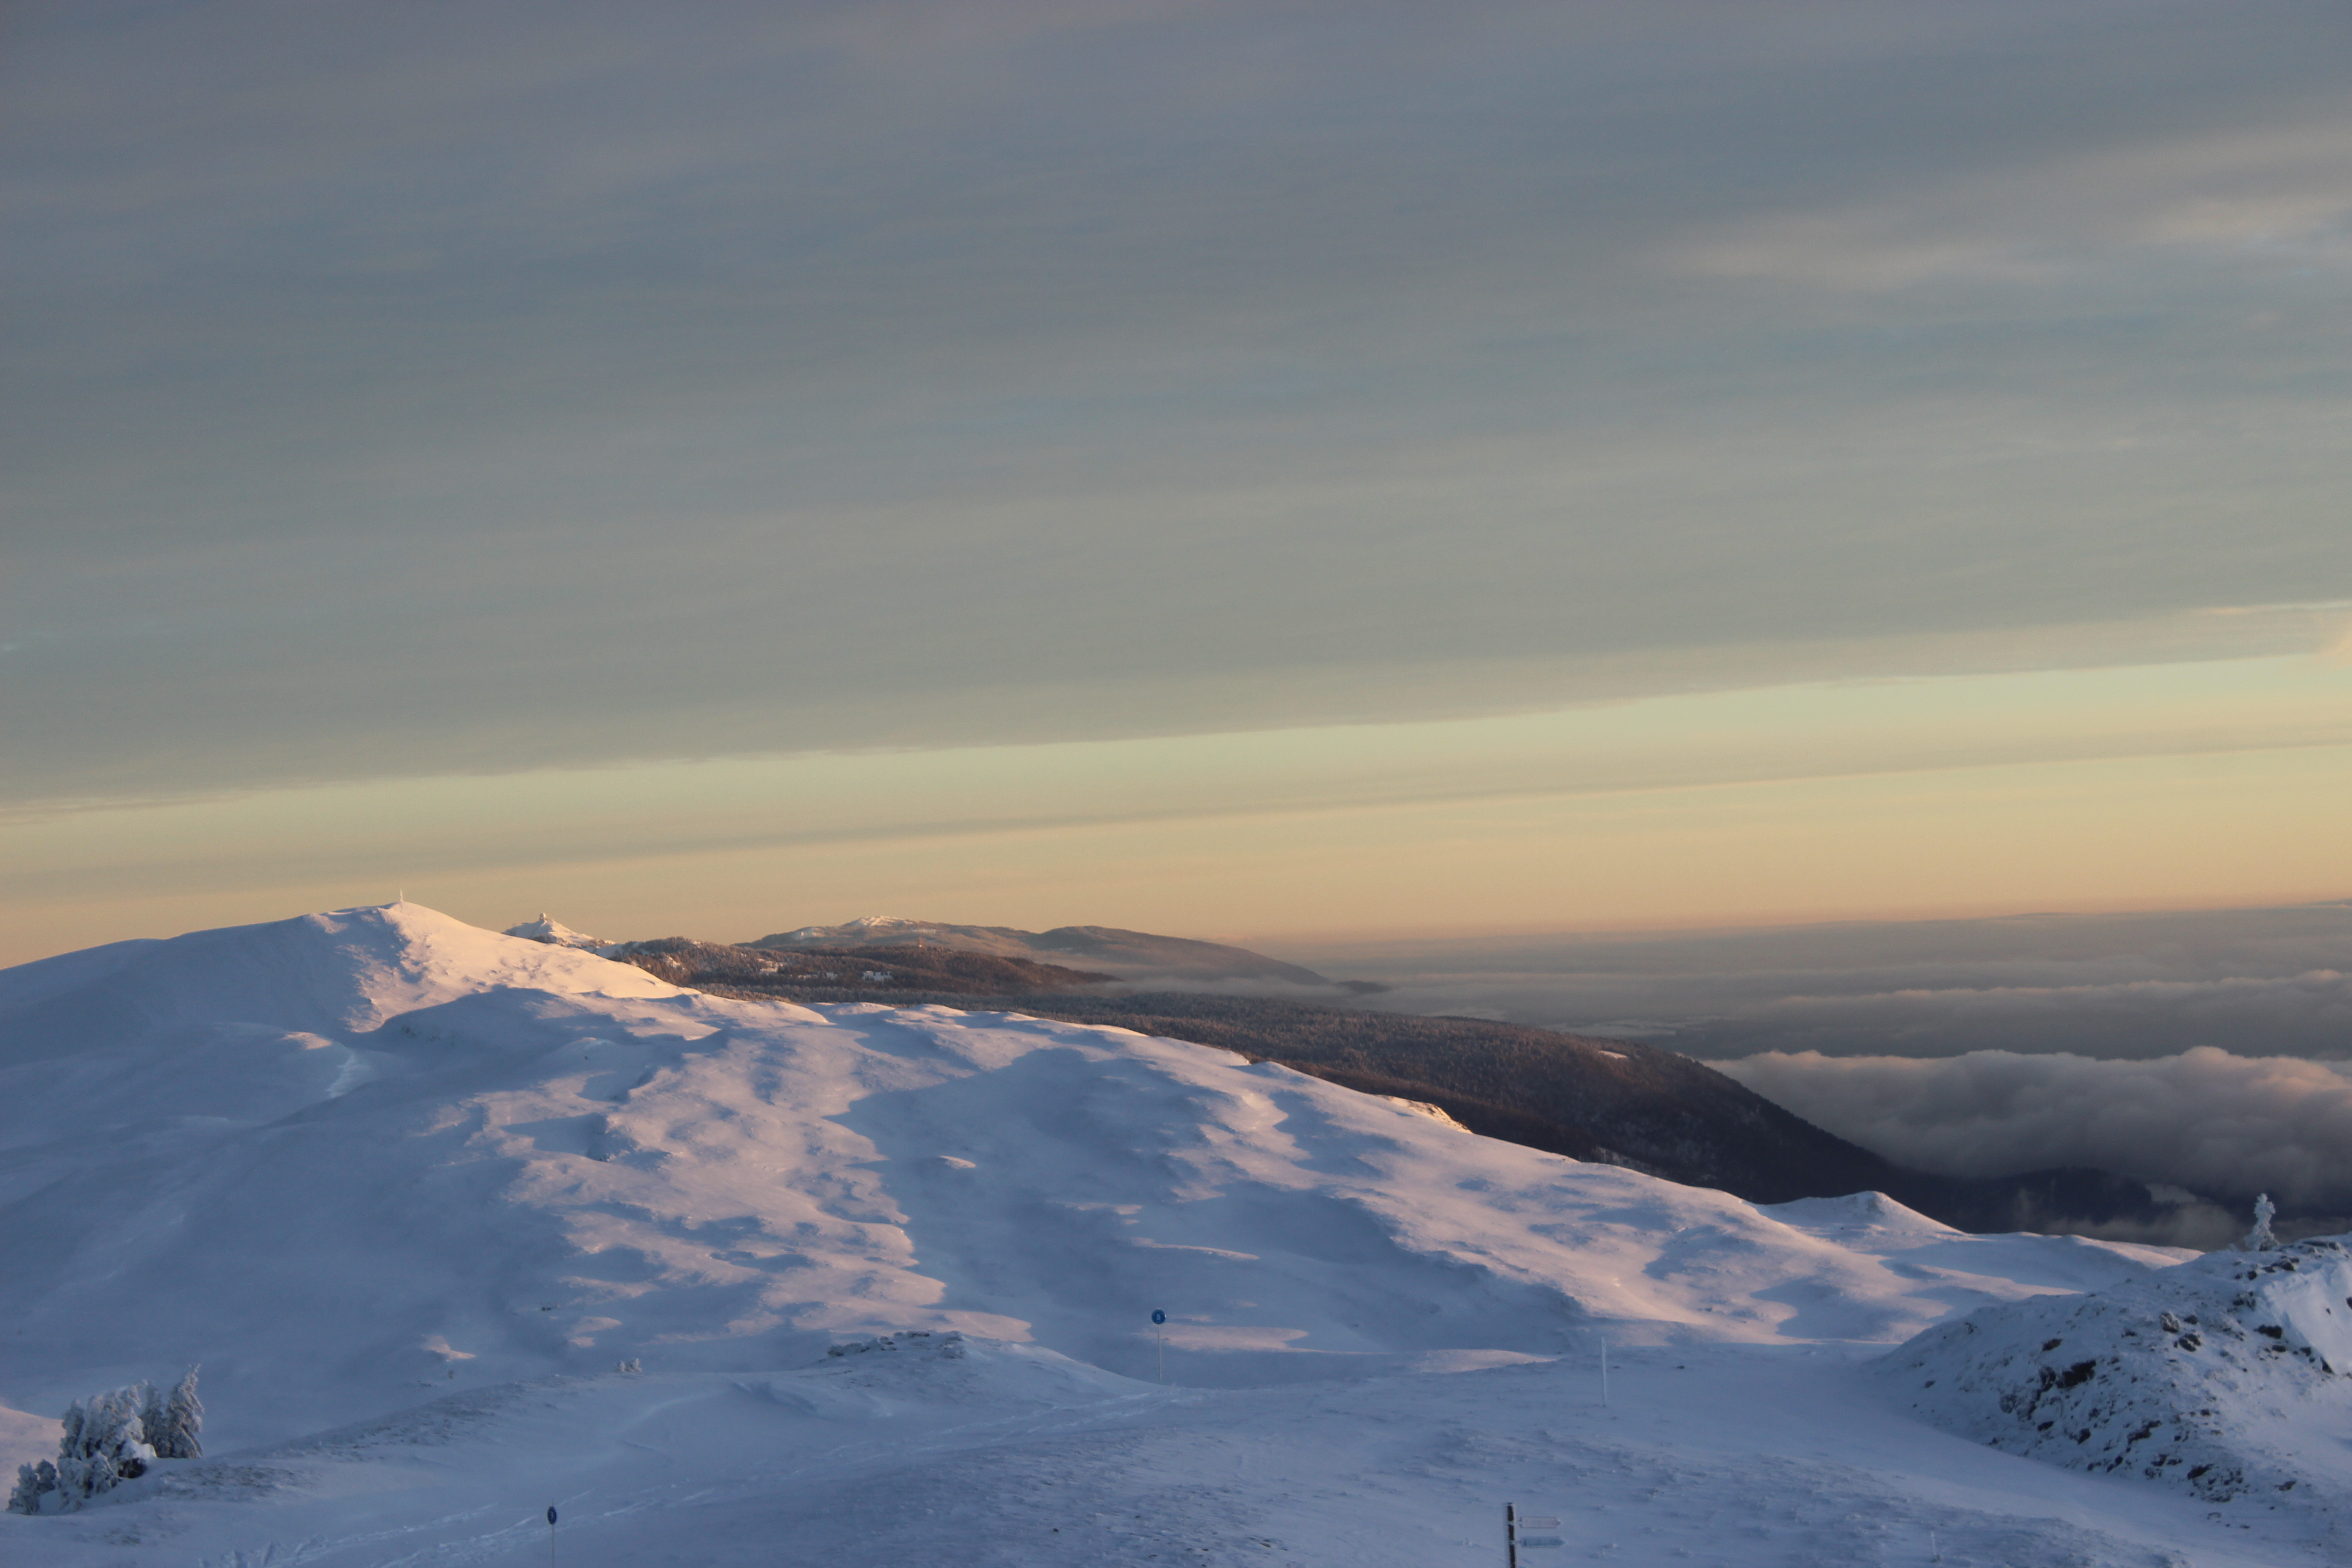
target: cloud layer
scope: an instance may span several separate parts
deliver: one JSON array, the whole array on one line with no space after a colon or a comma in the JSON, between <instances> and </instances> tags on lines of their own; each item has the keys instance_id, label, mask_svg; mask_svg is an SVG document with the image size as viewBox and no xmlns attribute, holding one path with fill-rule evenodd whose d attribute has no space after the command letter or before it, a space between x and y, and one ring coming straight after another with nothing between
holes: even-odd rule
<instances>
[{"instance_id":1,"label":"cloud layer","mask_svg":"<svg viewBox=\"0 0 2352 1568\"><path fill-rule=\"evenodd\" d=\"M2352 1215L2352 1064L2243 1057L2210 1047L2150 1060L2123 1061L1987 1050L1930 1061L1891 1057L1831 1058L1815 1053L1769 1053L1717 1065L1760 1093L1826 1129L1906 1164L1948 1173L1988 1175L2065 1164L2099 1166L2147 1181L2234 1198L2266 1189L2282 1204L2309 1213Z\"/></svg>"},{"instance_id":2,"label":"cloud layer","mask_svg":"<svg viewBox=\"0 0 2352 1568\"><path fill-rule=\"evenodd\" d=\"M1921 637L1982 668L1987 643L2075 648L2118 626L2102 658L2162 658L2199 607L2352 598L2340 535L2347 24L2340 5L1814 4L1414 7L1218 4L708 5L651 23L639 7L231 3L32 8L11 21L4 192L22 218L5 262L9 570L0 580L0 792L47 798L842 746L1081 738L1412 717L1588 695L1918 669ZM2339 638L2341 616L2261 651Z\"/></svg>"},{"instance_id":3,"label":"cloud layer","mask_svg":"<svg viewBox=\"0 0 2352 1568\"><path fill-rule=\"evenodd\" d=\"M1828 1057L1953 1057L1988 1050L2104 1058L2157 1058L2212 1046L2243 1056L2336 1057L2352 1052L2352 902L2276 908L1787 926L1748 931L1294 944L1284 952L1333 973L1358 973L1394 984L1396 1005L1412 1011L1489 1010L1522 1022L1643 1038L1709 1060L1776 1053Z\"/></svg>"},{"instance_id":4,"label":"cloud layer","mask_svg":"<svg viewBox=\"0 0 2352 1568\"><path fill-rule=\"evenodd\" d=\"M1815 1123L1906 1165L1951 1174L1998 1175L2058 1166L2094 1166L2229 1201L2229 1208L2186 1203L2157 1223L2086 1229L2125 1239L2212 1247L2246 1231L2245 1202L2263 1190L2323 1230L2352 1224L2352 902L2281 908L1824 925L1614 937L1463 938L1449 943L1302 943L1276 950L1334 974L1381 978L1397 988L1370 1002L1417 1012L1466 1012L1646 1040L1699 1057Z\"/></svg>"},{"instance_id":5,"label":"cloud layer","mask_svg":"<svg viewBox=\"0 0 2352 1568\"><path fill-rule=\"evenodd\" d=\"M725 0L655 11L614 0L215 0L200 5L13 6L0 58L0 195L16 219L0 266L0 952L425 891L504 923L551 903L609 929L765 930L885 908L1013 925L1105 920L1165 929L1567 925L2334 896L2352 855L2332 821L2347 746L2346 357L2352 353L2352 14L2336 0L1994 0L1543 1ZM1667 998L1601 972L1548 1017L1654 1020L1693 1052L1946 1050L2109 1020L2095 1050L2173 1051L2262 1008L2245 994L2140 994L2131 968L1851 974L1825 955ZM2273 972L2279 1017L2322 1015L2330 959ZM1497 717L1518 727L1500 748L1437 731ZM1568 995L1539 963L1521 992Z\"/></svg>"}]
</instances>

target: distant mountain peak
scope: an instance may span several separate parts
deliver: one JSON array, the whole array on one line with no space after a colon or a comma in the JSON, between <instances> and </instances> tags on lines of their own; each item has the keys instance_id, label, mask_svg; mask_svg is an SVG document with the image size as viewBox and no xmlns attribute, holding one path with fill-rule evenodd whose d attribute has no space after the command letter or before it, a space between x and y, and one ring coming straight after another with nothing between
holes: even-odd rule
<instances>
[{"instance_id":1,"label":"distant mountain peak","mask_svg":"<svg viewBox=\"0 0 2352 1568\"><path fill-rule=\"evenodd\" d=\"M542 910L537 920L507 928L503 934L555 946L593 951L612 945L604 939L575 931L557 921Z\"/></svg>"},{"instance_id":2,"label":"distant mountain peak","mask_svg":"<svg viewBox=\"0 0 2352 1568\"><path fill-rule=\"evenodd\" d=\"M872 943L879 935L900 941L913 938L966 951L1049 963L1076 963L1133 984L1222 984L1272 982L1292 986L1328 990L1339 984L1315 971L1233 945L1096 925L1068 925L1040 932L1004 927L967 925L876 915L830 926L812 925L765 936L744 945L756 948L849 947Z\"/></svg>"}]
</instances>

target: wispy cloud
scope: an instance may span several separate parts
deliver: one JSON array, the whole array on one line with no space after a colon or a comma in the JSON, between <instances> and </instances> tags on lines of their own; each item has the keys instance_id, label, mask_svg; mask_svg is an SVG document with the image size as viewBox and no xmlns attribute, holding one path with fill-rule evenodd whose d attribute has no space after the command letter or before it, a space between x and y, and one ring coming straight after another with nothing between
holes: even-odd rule
<instances>
[{"instance_id":1,"label":"wispy cloud","mask_svg":"<svg viewBox=\"0 0 2352 1568\"><path fill-rule=\"evenodd\" d=\"M2229 8L2126 0L1963 7L1925 0L1266 6L1216 0L625 5L228 1L18 8L0 65L0 195L21 218L5 258L0 799L23 807L415 784L391 820L423 823L456 777L530 781L732 758L906 750L927 790L884 829L1221 820L1220 812L1437 807L1642 790L2258 753L2283 797L2340 720L2305 679L2343 631L2304 616L2198 614L2352 595L2342 537L2347 71L2341 5L2278 0ZM1360 731L1738 691L1751 704L1687 703L1685 732L1353 764ZM1194 748L1117 801L1047 789L1005 812L981 752L1165 740ZM2137 668L2132 701L1969 710L1937 678ZM719 853L735 828L657 822L587 836L614 854ZM1311 736L1318 758L1231 790L1229 735ZM1919 679L1843 731L1787 696L1799 686ZM2294 656L2269 700L2223 701L2189 668ZM824 789L769 804L765 843L834 810ZM394 859L466 837L424 826ZM2286 896L2267 874L2231 896Z\"/></svg>"},{"instance_id":2,"label":"wispy cloud","mask_svg":"<svg viewBox=\"0 0 2352 1568\"><path fill-rule=\"evenodd\" d=\"M220 5L27 13L11 38L9 200L37 218L10 252L8 703L12 756L112 788L596 763L739 745L952 743L975 702L1032 739L1074 669L1125 689L1101 709L1132 730L1202 733L1277 689L1305 724L1372 717L1370 686L1479 698L1494 668L1574 669L1571 696L1665 660L1901 674L1891 641L2021 639L2338 590L2335 256L2350 147L2322 9L2064 6L1476 5L1433 21L1410 10L1196 4L707 6L656 25L627 6ZM1801 276L1876 289L1959 274L2037 278L2056 270L2095 286L2056 305L1796 310L1766 285ZM2227 278L2132 283L2140 324L2118 331L2116 290L2151 253L2240 258Z\"/></svg>"},{"instance_id":3,"label":"wispy cloud","mask_svg":"<svg viewBox=\"0 0 2352 1568\"><path fill-rule=\"evenodd\" d=\"M1869 201L1827 211L1781 214L1748 220L1685 250L1682 262L1697 272L1875 291L1953 282L2043 287L2091 281L2109 289L2152 267L2186 266L2237 271L2352 267L2352 121L2327 119L2293 125L2206 132L2057 156L1878 193Z\"/></svg>"}]
</instances>

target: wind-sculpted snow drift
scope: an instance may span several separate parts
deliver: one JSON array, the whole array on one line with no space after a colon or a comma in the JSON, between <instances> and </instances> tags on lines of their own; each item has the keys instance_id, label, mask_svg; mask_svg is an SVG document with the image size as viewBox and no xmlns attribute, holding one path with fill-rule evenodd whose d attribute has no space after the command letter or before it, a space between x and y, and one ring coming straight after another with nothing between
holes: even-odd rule
<instances>
[{"instance_id":1,"label":"wind-sculpted snow drift","mask_svg":"<svg viewBox=\"0 0 2352 1568\"><path fill-rule=\"evenodd\" d=\"M1847 1368L1959 1310L2131 1281L2185 1255L2071 1238L1964 1236L1872 1194L1773 1206L1474 1136L1406 1107L1202 1046L1002 1014L730 1000L685 991L592 953L490 933L404 903L104 949L0 973L0 1431L8 1466L56 1449L56 1423L20 1420L158 1364L205 1364L210 1458L165 1461L79 1514L0 1520L8 1563L405 1562L544 1560L546 1501L562 1499L574 1565L654 1563L690 1538L698 1563L927 1560L1052 1565L1164 1557L1241 1561L1465 1563L1495 1487L1561 1488L1563 1457L1680 1500L1642 1528L1703 1562L1724 1531L1814 1555L1868 1562L1883 1530L1980 1540L1998 1561L2039 1561L2010 1543L2059 1541L2083 1563L2141 1564L2188 1521L2049 1499L2095 1525L2033 1523L2010 1500L2084 1481L1947 1437L1895 1415ZM1617 1367L1622 1407L1601 1412L1586 1382L1604 1336ZM932 1506L946 1465L987 1508ZM1167 1388L1158 1384L1153 1308L1165 1308ZM136 1552L106 1519L140 1509ZM1792 1486L1820 1504L1766 1516Z\"/></svg>"}]
</instances>

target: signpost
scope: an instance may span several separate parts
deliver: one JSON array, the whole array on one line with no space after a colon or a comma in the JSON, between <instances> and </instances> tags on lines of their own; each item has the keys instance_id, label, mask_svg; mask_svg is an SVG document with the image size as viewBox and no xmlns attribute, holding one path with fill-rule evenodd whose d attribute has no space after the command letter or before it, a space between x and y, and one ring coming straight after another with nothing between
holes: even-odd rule
<instances>
[{"instance_id":1,"label":"signpost","mask_svg":"<svg viewBox=\"0 0 2352 1568\"><path fill-rule=\"evenodd\" d=\"M551 1504L546 1512L546 1519L550 1528L550 1552L549 1558L551 1568L554 1568L555 1559L555 1529L558 1520L558 1509Z\"/></svg>"},{"instance_id":2,"label":"signpost","mask_svg":"<svg viewBox=\"0 0 2352 1568\"><path fill-rule=\"evenodd\" d=\"M1566 1542L1557 1535L1528 1534L1524 1531L1557 1530L1561 1522L1558 1517L1518 1515L1515 1505L1506 1504L1507 1568L1519 1568L1519 1552L1523 1551L1562 1547Z\"/></svg>"},{"instance_id":3,"label":"signpost","mask_svg":"<svg viewBox=\"0 0 2352 1568\"><path fill-rule=\"evenodd\" d=\"M1165 1383L1164 1357L1164 1324L1166 1321L1165 1310L1155 1310L1151 1312L1151 1320L1155 1327L1156 1352L1159 1382Z\"/></svg>"}]
</instances>

